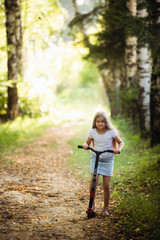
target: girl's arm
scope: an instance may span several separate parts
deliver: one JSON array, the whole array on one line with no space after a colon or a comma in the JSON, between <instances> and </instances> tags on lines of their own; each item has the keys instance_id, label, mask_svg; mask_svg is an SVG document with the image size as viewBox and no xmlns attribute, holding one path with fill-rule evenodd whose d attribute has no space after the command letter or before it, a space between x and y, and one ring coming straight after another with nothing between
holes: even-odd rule
<instances>
[{"instance_id":1,"label":"girl's arm","mask_svg":"<svg viewBox=\"0 0 160 240\"><path fill-rule=\"evenodd\" d=\"M121 152L122 149L124 145L124 143L120 137L119 136L115 136L117 137L114 137L114 139L118 144L118 148L114 149L114 154L119 154L117 153Z\"/></svg>"},{"instance_id":2,"label":"girl's arm","mask_svg":"<svg viewBox=\"0 0 160 240\"><path fill-rule=\"evenodd\" d=\"M117 143L113 137L112 145L114 150L115 149L116 149L118 144Z\"/></svg>"},{"instance_id":3,"label":"girl's arm","mask_svg":"<svg viewBox=\"0 0 160 240\"><path fill-rule=\"evenodd\" d=\"M88 137L85 143L82 145L84 149L87 149L90 145L93 139Z\"/></svg>"}]
</instances>

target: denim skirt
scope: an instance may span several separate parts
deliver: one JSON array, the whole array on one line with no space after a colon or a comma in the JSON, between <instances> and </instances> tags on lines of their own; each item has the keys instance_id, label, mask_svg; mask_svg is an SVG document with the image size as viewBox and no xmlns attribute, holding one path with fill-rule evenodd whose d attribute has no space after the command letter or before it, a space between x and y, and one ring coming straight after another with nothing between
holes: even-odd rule
<instances>
[{"instance_id":1,"label":"denim skirt","mask_svg":"<svg viewBox=\"0 0 160 240\"><path fill-rule=\"evenodd\" d=\"M99 158L97 173L98 174L105 176L111 176L113 175L114 161L114 156L110 156L112 157L103 158ZM96 160L96 156L92 154L91 157L91 172L93 175L94 171L95 163Z\"/></svg>"}]
</instances>

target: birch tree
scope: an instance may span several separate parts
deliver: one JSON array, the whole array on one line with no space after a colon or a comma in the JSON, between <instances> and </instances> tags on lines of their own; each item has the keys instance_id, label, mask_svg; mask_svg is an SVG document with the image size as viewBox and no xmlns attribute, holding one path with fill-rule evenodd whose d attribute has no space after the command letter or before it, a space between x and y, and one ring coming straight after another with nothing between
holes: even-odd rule
<instances>
[{"instance_id":1,"label":"birch tree","mask_svg":"<svg viewBox=\"0 0 160 240\"><path fill-rule=\"evenodd\" d=\"M131 84L133 86L135 82L136 75L137 69L137 37L135 36L127 36L126 39L125 59L126 73L126 81L128 88ZM137 4L136 0L127 0L127 7L132 16L136 17L137 8Z\"/></svg>"},{"instance_id":2,"label":"birch tree","mask_svg":"<svg viewBox=\"0 0 160 240\"><path fill-rule=\"evenodd\" d=\"M145 137L146 131L147 133L150 129L150 96L151 76L151 69L150 52L148 43L145 43L139 47L138 52L138 59L137 63L138 67L138 75L139 95L139 101L140 121L140 125L141 129L142 137ZM138 3L137 10L137 17L145 19L148 15L148 14L147 10L143 1L139 1Z\"/></svg>"},{"instance_id":3,"label":"birch tree","mask_svg":"<svg viewBox=\"0 0 160 240\"><path fill-rule=\"evenodd\" d=\"M15 119L18 115L18 99L17 84L18 74L21 73L21 60L22 36L21 21L20 0L5 0L6 20L7 45L8 47L8 81L12 81L12 85L8 87L8 109L7 114L9 119Z\"/></svg>"}]
</instances>

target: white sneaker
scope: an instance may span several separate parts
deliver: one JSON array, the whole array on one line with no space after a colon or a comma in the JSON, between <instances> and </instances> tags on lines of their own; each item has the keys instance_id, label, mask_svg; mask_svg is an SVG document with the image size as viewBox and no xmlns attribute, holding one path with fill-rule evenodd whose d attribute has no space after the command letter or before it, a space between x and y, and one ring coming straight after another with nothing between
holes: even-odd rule
<instances>
[{"instance_id":1,"label":"white sneaker","mask_svg":"<svg viewBox=\"0 0 160 240\"><path fill-rule=\"evenodd\" d=\"M103 216L109 216L108 209L106 206L103 210Z\"/></svg>"}]
</instances>

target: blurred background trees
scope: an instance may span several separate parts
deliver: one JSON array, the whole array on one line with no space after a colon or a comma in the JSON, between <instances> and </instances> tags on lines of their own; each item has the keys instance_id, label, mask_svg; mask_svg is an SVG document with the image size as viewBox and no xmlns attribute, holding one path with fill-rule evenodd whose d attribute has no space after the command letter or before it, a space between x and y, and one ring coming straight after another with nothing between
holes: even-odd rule
<instances>
[{"instance_id":1,"label":"blurred background trees","mask_svg":"<svg viewBox=\"0 0 160 240\"><path fill-rule=\"evenodd\" d=\"M113 118L117 118L117 114L122 117L131 118L135 126L135 123L140 130L143 138L151 134L152 144L159 142L160 124L159 120L160 112L159 98L160 100L159 72L160 66L157 60L160 53L160 45L159 43L160 37L159 18L160 20L159 9L160 5L159 1L141 0L132 0L128 1L124 0L116 0L112 1L101 1L99 7L91 11L87 15L83 14L77 15L76 18L71 21L72 32L76 40L75 28L79 25L79 29L81 29L82 23L86 26L86 35L83 39L84 45L89 48L89 52L86 56L87 59L91 59L96 62L103 80L105 88L109 98L111 106L111 114ZM88 33L87 29L90 26L93 26L98 30L94 33ZM156 85L154 82L154 75L156 75ZM153 107L153 102L155 103L155 107ZM156 97L156 101L152 99Z\"/></svg>"},{"instance_id":2,"label":"blurred background trees","mask_svg":"<svg viewBox=\"0 0 160 240\"><path fill-rule=\"evenodd\" d=\"M66 105L71 110L79 110L84 107L86 101L95 102L101 101L97 92L100 87L104 95L104 90L110 106L111 116L117 118L131 119L136 130L141 132L142 137L150 136L152 145L159 143L160 125L160 58L160 4L158 0L77 0L53 0L28 0L1 0L0 17L0 32L1 36L0 49L0 113L1 119L15 119L18 115L36 117L44 115L57 116L66 110Z\"/></svg>"}]
</instances>

